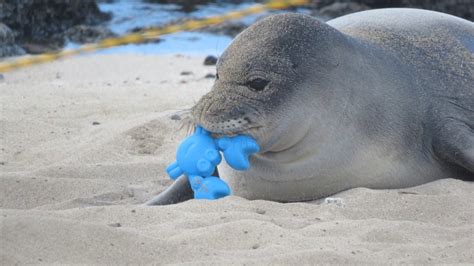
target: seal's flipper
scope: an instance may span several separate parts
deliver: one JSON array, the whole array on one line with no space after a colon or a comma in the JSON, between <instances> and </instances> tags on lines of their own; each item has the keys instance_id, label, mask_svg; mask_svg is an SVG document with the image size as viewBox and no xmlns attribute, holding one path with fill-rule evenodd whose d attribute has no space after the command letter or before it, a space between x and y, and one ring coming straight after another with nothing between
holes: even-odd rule
<instances>
[{"instance_id":1,"label":"seal's flipper","mask_svg":"<svg viewBox=\"0 0 474 266\"><path fill-rule=\"evenodd\" d=\"M186 201L194 198L194 193L192 189L186 176L181 176L169 187L164 191L159 194L144 204L150 206L157 205L169 205L178 203ZM217 167L212 175L219 178L219 174L217 169Z\"/></svg>"},{"instance_id":2,"label":"seal's flipper","mask_svg":"<svg viewBox=\"0 0 474 266\"><path fill-rule=\"evenodd\" d=\"M186 176L181 176L169 187L164 191L159 194L149 201L144 204L147 205L167 205L174 204L186 201L193 198L194 196L193 190L192 190L190 185Z\"/></svg>"},{"instance_id":3,"label":"seal's flipper","mask_svg":"<svg viewBox=\"0 0 474 266\"><path fill-rule=\"evenodd\" d=\"M439 128L438 134L433 138L433 147L436 154L441 158L457 165L467 170L467 176L469 180L474 180L474 130L470 126L463 122L458 120L451 119Z\"/></svg>"}]
</instances>

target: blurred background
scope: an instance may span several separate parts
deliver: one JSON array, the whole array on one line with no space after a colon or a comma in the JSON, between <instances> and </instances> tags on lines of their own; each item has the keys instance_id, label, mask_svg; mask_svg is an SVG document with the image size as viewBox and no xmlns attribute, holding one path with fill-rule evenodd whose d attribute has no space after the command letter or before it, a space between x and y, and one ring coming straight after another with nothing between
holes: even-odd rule
<instances>
[{"instance_id":1,"label":"blurred background","mask_svg":"<svg viewBox=\"0 0 474 266\"><path fill-rule=\"evenodd\" d=\"M75 47L85 43L96 42L101 39L141 30L148 27L165 25L191 18L200 18L213 15L219 15L234 10L245 8L262 1L228 0L0 0L0 58L28 54L37 54ZM167 35L159 39L143 44L133 44L100 51L97 53L133 53L152 54L219 55L239 32L258 19L273 13L289 11L271 11L191 32L183 32ZM325 21L343 15L368 9L392 7L412 7L440 11L473 21L474 15L474 0L361 0L357 1L337 0L314 0L309 4L300 8L295 8L290 11L308 14Z\"/></svg>"}]
</instances>

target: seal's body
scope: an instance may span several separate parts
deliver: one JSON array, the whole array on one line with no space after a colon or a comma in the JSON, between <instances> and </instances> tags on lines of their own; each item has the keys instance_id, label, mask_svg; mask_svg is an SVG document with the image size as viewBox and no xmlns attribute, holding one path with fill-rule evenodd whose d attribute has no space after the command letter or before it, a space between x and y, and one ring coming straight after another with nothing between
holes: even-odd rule
<instances>
[{"instance_id":1,"label":"seal's body","mask_svg":"<svg viewBox=\"0 0 474 266\"><path fill-rule=\"evenodd\" d=\"M236 171L224 165L219 168L221 176L226 179L235 194L250 199L261 199L281 201L300 201L318 199L353 187L385 188L399 188L417 185L441 178L474 178L474 24L466 20L436 12L411 9L382 9L352 14L323 23L305 15L291 14L271 16L256 23L238 36L220 58L217 67L218 77L212 90L201 99L193 109L194 122L217 134L251 134L259 143L262 152L251 157L251 169L244 172Z\"/></svg>"}]
</instances>

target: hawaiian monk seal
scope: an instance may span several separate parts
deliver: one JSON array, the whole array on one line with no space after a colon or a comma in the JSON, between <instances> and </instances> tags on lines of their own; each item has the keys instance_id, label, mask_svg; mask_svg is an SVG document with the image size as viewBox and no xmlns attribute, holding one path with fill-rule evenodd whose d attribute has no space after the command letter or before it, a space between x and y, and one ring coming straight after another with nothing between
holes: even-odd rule
<instances>
[{"instance_id":1,"label":"hawaiian monk seal","mask_svg":"<svg viewBox=\"0 0 474 266\"><path fill-rule=\"evenodd\" d=\"M223 163L219 168L220 175L230 184L234 194L249 199L262 199L286 202L313 200L355 187L386 189L413 186L441 178L474 178L474 24L466 20L440 13L413 9L382 9L361 12L341 17L325 23L302 14L287 14L271 16L256 23L238 35L220 58L217 67L217 78L213 87L191 110L194 122L217 134L251 134L261 146L261 152L251 157L251 169L244 172L235 171ZM186 182L178 182L150 204L166 204L190 198Z\"/></svg>"}]
</instances>

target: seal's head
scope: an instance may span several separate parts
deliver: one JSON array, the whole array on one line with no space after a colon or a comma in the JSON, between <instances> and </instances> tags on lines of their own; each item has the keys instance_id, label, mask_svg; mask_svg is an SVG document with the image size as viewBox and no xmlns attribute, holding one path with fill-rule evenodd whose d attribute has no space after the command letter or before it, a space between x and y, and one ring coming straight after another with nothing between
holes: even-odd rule
<instances>
[{"instance_id":1,"label":"seal's head","mask_svg":"<svg viewBox=\"0 0 474 266\"><path fill-rule=\"evenodd\" d=\"M294 97L296 91L314 90L315 81L307 78L317 71L313 65L318 64L323 69L328 69L330 57L325 51L324 56L318 56L318 51L332 49L331 38L324 36L333 34L335 30L327 25L308 16L292 14L270 16L256 23L237 36L220 58L217 65L217 75L215 83L211 91L202 97L192 110L193 122L216 134L248 134L254 137L259 143L263 151L279 151L289 148L301 139L307 131L309 125L302 123L301 115L314 113L314 108L310 108L304 97Z\"/></svg>"}]
</instances>

